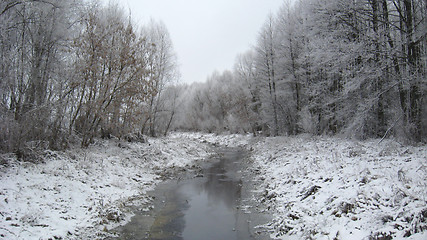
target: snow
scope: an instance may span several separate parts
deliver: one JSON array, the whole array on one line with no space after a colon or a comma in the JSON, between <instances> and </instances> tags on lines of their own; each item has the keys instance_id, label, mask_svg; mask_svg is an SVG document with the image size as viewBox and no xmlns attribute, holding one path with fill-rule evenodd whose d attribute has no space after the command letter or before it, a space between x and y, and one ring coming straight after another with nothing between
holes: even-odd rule
<instances>
[{"instance_id":1,"label":"snow","mask_svg":"<svg viewBox=\"0 0 427 240\"><path fill-rule=\"evenodd\" d=\"M44 155L45 163L35 164L17 161L13 155L1 156L10 166L0 165L0 237L7 239L91 239L102 238L110 229L128 222L133 213L124 206L137 205L150 201L147 193L173 172L193 167L203 160L208 159L213 150L209 145L246 148L250 154L250 171L253 178L260 182L253 191L262 196L255 199L265 212L273 215L273 221L257 227L270 229L273 239L391 239L427 239L427 146L404 146L393 140L385 140L380 143L376 140L356 141L332 137L297 136L293 137L254 137L250 135L229 134L225 135L194 133L174 133L165 138L149 139L148 143L127 143L116 140L101 140L86 149L75 148L62 152L47 151ZM249 205L241 209L250 209Z\"/></svg>"},{"instance_id":2,"label":"snow","mask_svg":"<svg viewBox=\"0 0 427 240\"><path fill-rule=\"evenodd\" d=\"M211 144L215 146L232 147L248 147L254 139L252 138L252 134L242 135L244 134L217 134L213 133L207 134L205 133L196 132L192 133L175 133L178 135L184 137L189 138L195 141L198 141L203 143L207 143Z\"/></svg>"},{"instance_id":3,"label":"snow","mask_svg":"<svg viewBox=\"0 0 427 240\"><path fill-rule=\"evenodd\" d=\"M75 148L62 152L45 151L44 156L44 163L38 164L16 161L15 157L11 155L1 156L9 162L9 167L2 166L0 170L0 237L7 239L47 239L51 238L84 239L101 237L107 230L128 222L131 216L132 212L123 212L126 204L141 204L148 200L147 191L152 190L159 181L164 177L167 170L184 168L206 158L212 152L207 145L179 135L172 135L167 138L149 139L148 143L130 143L120 142L116 140L100 141L86 149Z\"/></svg>"},{"instance_id":4,"label":"snow","mask_svg":"<svg viewBox=\"0 0 427 240\"><path fill-rule=\"evenodd\" d=\"M291 237L297 239L389 239L384 237L389 236L399 239L411 234L411 239L425 239L427 227L427 146L414 147L401 145L391 139L378 144L378 140L362 141L354 141L337 138L300 136L291 137L260 138L253 146L252 157L254 161L253 171L263 183L259 188L264 191L263 198L258 200L269 206L274 215L274 222L268 224L274 231L272 238L287 239Z\"/></svg>"}]
</instances>

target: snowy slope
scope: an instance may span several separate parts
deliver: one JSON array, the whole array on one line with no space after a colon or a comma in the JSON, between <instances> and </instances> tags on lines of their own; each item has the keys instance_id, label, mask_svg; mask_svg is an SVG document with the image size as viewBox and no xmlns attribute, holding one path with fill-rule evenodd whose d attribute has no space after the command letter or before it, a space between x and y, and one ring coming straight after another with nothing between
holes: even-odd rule
<instances>
[{"instance_id":1,"label":"snowy slope","mask_svg":"<svg viewBox=\"0 0 427 240\"><path fill-rule=\"evenodd\" d=\"M275 220L268 225L274 230L272 237L283 239L399 239L406 237L413 239L427 239L427 146L417 147L403 146L392 140L387 140L379 144L377 140L359 142L336 138L299 136L291 137L261 138L253 147L254 172L263 183L260 188L264 193L260 201L269 206L269 212L275 215Z\"/></svg>"},{"instance_id":2,"label":"snowy slope","mask_svg":"<svg viewBox=\"0 0 427 240\"><path fill-rule=\"evenodd\" d=\"M187 167L196 161L206 159L211 151L207 145L183 136L172 135L167 138L149 139L148 143L125 143L114 140L100 141L87 149L76 148L61 152L48 151L44 153L44 163L40 164L17 162L13 156L1 156L9 162L9 167L0 166L0 238L9 239L92 239L103 236L105 231L125 222L133 215L128 212L123 212L123 206L127 204L137 204L148 200L145 193L153 188L165 175L169 171Z\"/></svg>"}]
</instances>

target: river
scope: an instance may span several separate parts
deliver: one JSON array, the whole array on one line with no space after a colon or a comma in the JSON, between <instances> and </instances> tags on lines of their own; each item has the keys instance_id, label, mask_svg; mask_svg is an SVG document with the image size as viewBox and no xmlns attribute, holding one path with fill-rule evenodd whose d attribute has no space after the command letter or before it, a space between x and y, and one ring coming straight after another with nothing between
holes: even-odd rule
<instances>
[{"instance_id":1,"label":"river","mask_svg":"<svg viewBox=\"0 0 427 240\"><path fill-rule=\"evenodd\" d=\"M253 207L248 207L256 203L251 199L253 182L244 174L246 163L246 151L239 148L218 148L216 156L208 160L202 172L180 180L170 180L158 185L151 194L154 198L153 207L136 212L136 214L128 224L116 230L120 237L116 239L186 240L207 240L270 239L267 234L257 230L256 225L264 223L268 217L256 212Z\"/></svg>"}]
</instances>

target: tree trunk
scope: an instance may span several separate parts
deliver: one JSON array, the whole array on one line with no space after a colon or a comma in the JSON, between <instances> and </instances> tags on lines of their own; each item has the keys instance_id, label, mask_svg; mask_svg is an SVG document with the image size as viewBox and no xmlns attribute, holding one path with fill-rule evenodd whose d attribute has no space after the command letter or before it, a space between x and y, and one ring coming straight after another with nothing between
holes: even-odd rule
<instances>
[{"instance_id":1,"label":"tree trunk","mask_svg":"<svg viewBox=\"0 0 427 240\"><path fill-rule=\"evenodd\" d=\"M404 21L406 29L406 33L405 35L406 39L407 61L410 79L409 84L410 85L408 94L409 100L407 103L409 106L407 107L408 115L408 122L409 126L412 131L410 133L415 141L421 141L421 130L422 126L421 117L421 113L422 95L420 92L420 88L418 78L419 78L420 70L417 69L420 58L419 51L419 42L414 40L414 16L412 0L403 0L405 16Z\"/></svg>"}]
</instances>

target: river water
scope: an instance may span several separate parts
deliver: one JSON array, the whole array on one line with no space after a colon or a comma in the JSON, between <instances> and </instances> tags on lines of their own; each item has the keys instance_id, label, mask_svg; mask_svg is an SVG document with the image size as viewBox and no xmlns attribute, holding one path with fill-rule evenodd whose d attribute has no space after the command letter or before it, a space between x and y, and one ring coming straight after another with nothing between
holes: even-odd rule
<instances>
[{"instance_id":1,"label":"river water","mask_svg":"<svg viewBox=\"0 0 427 240\"><path fill-rule=\"evenodd\" d=\"M255 234L255 225L262 222L267 217L241 208L249 202L243 202L249 195L250 190L243 176L242 172L244 165L245 151L237 148L223 148L218 150L218 156L209 160L209 164L204 167L203 173L184 180L168 181L159 185L152 194L154 198L154 206L150 210L142 211L137 211L131 222L117 230L120 236L118 239L187 240L205 240L270 239L265 235Z\"/></svg>"}]
</instances>

